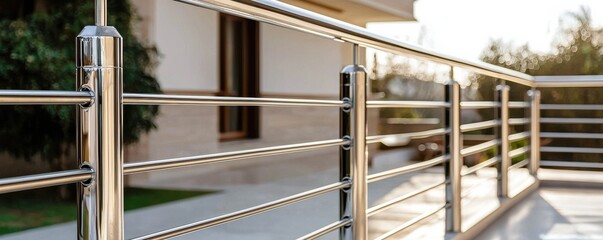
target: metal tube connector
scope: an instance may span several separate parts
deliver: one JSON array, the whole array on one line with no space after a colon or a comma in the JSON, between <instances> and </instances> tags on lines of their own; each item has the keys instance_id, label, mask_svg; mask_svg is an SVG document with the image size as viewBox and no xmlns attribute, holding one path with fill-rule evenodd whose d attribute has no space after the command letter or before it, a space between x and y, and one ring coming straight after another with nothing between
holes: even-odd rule
<instances>
[{"instance_id":1,"label":"metal tube connector","mask_svg":"<svg viewBox=\"0 0 603 240\"><path fill-rule=\"evenodd\" d=\"M352 143L349 149L340 148L340 178L342 181L346 179L351 179L352 183L351 188L340 192L340 220L348 219L352 219L352 224L340 229L340 239L345 239L364 240L368 238L367 223L368 223L367 210L368 205L367 190L367 146L366 139L367 134L366 109L367 83L367 71L363 66L355 64L344 67L340 74L340 84L341 82L340 95L341 99L350 99L352 103L351 108L347 111L340 111L340 137L348 136L352 139ZM354 46L354 55L356 55L358 50L358 46Z\"/></svg>"},{"instance_id":2,"label":"metal tube connector","mask_svg":"<svg viewBox=\"0 0 603 240\"><path fill-rule=\"evenodd\" d=\"M76 63L77 89L86 89L95 95L94 101L85 106L81 106L77 114L77 155L80 165L87 165L95 170L92 182L78 185L78 239L110 240L111 239L124 239L123 224L123 176L122 123L122 38L115 28L104 26L86 26L76 38Z\"/></svg>"},{"instance_id":3,"label":"metal tube connector","mask_svg":"<svg viewBox=\"0 0 603 240\"><path fill-rule=\"evenodd\" d=\"M451 80L447 87L445 98L450 104L450 108L446 109L445 120L446 128L450 130L445 136L444 147L444 154L450 155L450 159L445 165L446 191L446 209L445 213L446 221L446 231L453 232L461 232L461 167L463 164L463 158L461 154L462 145L461 118L460 120L461 108L461 97L460 86L458 82L454 81L454 75L451 67Z\"/></svg>"}]
</instances>

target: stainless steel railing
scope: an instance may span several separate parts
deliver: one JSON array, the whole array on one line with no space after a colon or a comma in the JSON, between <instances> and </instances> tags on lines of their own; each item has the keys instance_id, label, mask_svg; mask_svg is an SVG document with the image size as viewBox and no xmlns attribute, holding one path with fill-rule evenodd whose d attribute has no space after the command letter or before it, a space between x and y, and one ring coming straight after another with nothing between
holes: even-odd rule
<instances>
[{"instance_id":1,"label":"stainless steel railing","mask_svg":"<svg viewBox=\"0 0 603 240\"><path fill-rule=\"evenodd\" d=\"M154 232L134 239L163 239L177 236L247 217L311 198L328 192L340 191L340 204L332 207L341 209L339 219L298 239L314 239L338 229L341 239L367 239L369 218L411 198L443 186L445 190L445 204L417 216L377 238L388 238L445 209L446 232L462 232L461 178L483 169L497 165L498 192L501 198L510 198L508 192L509 170L526 166L534 177L541 165L554 166L548 161L540 161L540 152L578 151L599 153L603 150L594 148L540 147L540 138L603 138L601 133L540 133L540 123L553 124L577 123L598 124L602 119L580 119L540 118L540 109L579 110L603 110L603 106L540 104L540 95L536 87L576 87L558 79L536 77L484 63L464 60L370 33L364 29L279 2L267 0L177 0L189 4L294 29L353 44L354 64L345 67L340 74L340 100L188 96L180 95L122 93L122 41L116 29L106 26L106 1L96 0L96 26L86 26L77 39L77 91L0 90L0 105L22 105L65 104L78 105L77 160L82 168L50 173L0 179L0 193L5 193L78 182L78 239L124 239L123 208L123 175L205 164L210 164L333 147L340 148L340 174L338 182L239 211L173 228ZM173 158L124 164L122 149L122 105L164 105L168 104L210 106L331 107L340 111L340 138L327 140L178 158ZM450 81L446 84L445 101L379 101L367 100L367 81L366 70L358 64L356 55L359 47L368 47L444 64L451 66ZM442 135L444 141L442 154L430 160L372 174L367 173L367 144L396 142ZM366 110L370 108L436 108L445 111L443 128L408 133L367 136ZM443 165L445 178L443 182L433 184L375 206L368 207L368 184L397 176L439 166ZM494 101L461 101L461 89L453 73L455 66L499 79L498 98ZM495 109L498 115L495 119L472 123L461 124L461 109ZM496 129L496 138L471 146L463 147L463 134L486 129ZM485 152L497 148L497 154L485 161L462 170L465 157ZM529 87L525 94L529 101L510 101L509 96L510 87L504 81ZM603 79L591 76L580 80L581 86L603 86ZM510 118L510 108L525 108L529 116L522 118ZM511 134L511 126L528 125L529 130ZM530 140L528 145L511 150L511 142ZM510 159L529 153L529 157L514 164ZM564 162L557 162L557 166L586 166Z\"/></svg>"},{"instance_id":2,"label":"stainless steel railing","mask_svg":"<svg viewBox=\"0 0 603 240\"><path fill-rule=\"evenodd\" d=\"M538 76L535 83L539 88L599 88L603 87L603 76ZM556 103L554 104L541 104L540 110L552 113L557 113L561 111L571 111L575 112L592 111L599 111L603 110L603 104L591 104L593 103L579 104L572 103L564 104ZM544 159L539 163L544 167L566 167L582 169L603 169L603 163L579 161L570 161L558 159ZM564 117L542 117L540 123L549 125L558 124L570 125L581 124L599 124L603 123L603 118L586 118L574 117L570 118ZM541 146L539 152L550 153L573 153L596 154L603 153L603 148L599 147L578 147L556 146ZM540 137L551 139L602 139L602 133L574 132L539 132Z\"/></svg>"}]
</instances>

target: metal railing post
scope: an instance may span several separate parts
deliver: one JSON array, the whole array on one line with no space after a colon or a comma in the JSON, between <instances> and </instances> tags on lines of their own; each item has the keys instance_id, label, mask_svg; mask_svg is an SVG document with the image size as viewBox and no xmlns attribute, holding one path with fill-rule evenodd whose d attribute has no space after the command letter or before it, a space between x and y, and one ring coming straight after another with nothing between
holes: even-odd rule
<instances>
[{"instance_id":1,"label":"metal railing post","mask_svg":"<svg viewBox=\"0 0 603 240\"><path fill-rule=\"evenodd\" d=\"M500 103L500 108L498 108L498 116L500 121L500 125L497 136L501 141L497 151L500 156L500 163L498 168L497 183L497 190L498 196L504 198L508 197L509 186L509 181L508 172L510 164L511 159L509 157L509 149L510 145L509 140L509 97L510 87L504 84L497 86L497 99Z\"/></svg>"},{"instance_id":2,"label":"metal railing post","mask_svg":"<svg viewBox=\"0 0 603 240\"><path fill-rule=\"evenodd\" d=\"M540 166L540 109L541 95L539 90L533 89L528 92L530 100L530 157L529 164L528 168L531 175L537 177L537 173Z\"/></svg>"},{"instance_id":3,"label":"metal railing post","mask_svg":"<svg viewBox=\"0 0 603 240\"><path fill-rule=\"evenodd\" d=\"M461 156L462 140L460 126L461 124L460 119L461 109L460 105L461 99L460 87L459 83L454 80L453 68L451 68L451 79L448 85L446 85L445 100L450 103L450 108L445 109L445 123L446 127L450 131L445 135L444 148L444 154L450 155L450 160L444 165L445 177L447 182L445 187L446 207L445 215L446 227L446 231L451 232L461 232L461 167L463 164L463 157Z\"/></svg>"},{"instance_id":4,"label":"metal railing post","mask_svg":"<svg viewBox=\"0 0 603 240\"><path fill-rule=\"evenodd\" d=\"M354 45L354 65L349 65L344 67L340 74L340 81L341 87L340 95L342 100L351 103L351 107L346 109L342 109L340 116L340 133L342 138L351 140L351 144L340 149L340 178L344 181L352 181L351 187L340 192L340 219L352 219L351 225L340 229L340 239L366 240L368 236L367 225L367 209L368 205L367 188L367 157L366 138L367 134L366 113L367 79L366 69L362 66L357 64L357 57L358 45Z\"/></svg>"},{"instance_id":5,"label":"metal railing post","mask_svg":"<svg viewBox=\"0 0 603 240\"><path fill-rule=\"evenodd\" d=\"M80 107L77 113L77 154L80 165L84 168L92 168L94 172L92 181L78 185L78 239L111 240L120 240L124 238L123 224L123 167L122 132L122 38L114 27L106 26L86 26L76 38L76 69L77 87L84 91L90 91L95 96L92 103ZM96 16L97 24L102 25L106 24L106 2L96 0L97 9Z\"/></svg>"}]
</instances>

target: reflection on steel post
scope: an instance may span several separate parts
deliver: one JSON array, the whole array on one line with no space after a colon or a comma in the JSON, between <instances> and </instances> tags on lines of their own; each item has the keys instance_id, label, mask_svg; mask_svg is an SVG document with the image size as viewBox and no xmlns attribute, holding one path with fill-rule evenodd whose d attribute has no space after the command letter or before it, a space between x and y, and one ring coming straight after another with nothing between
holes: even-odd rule
<instances>
[{"instance_id":1,"label":"reflection on steel post","mask_svg":"<svg viewBox=\"0 0 603 240\"><path fill-rule=\"evenodd\" d=\"M115 28L104 26L86 26L80 33L76 40L76 66L77 86L84 91L91 91L95 97L91 103L80 107L77 116L77 154L79 163L85 168L92 168L95 172L91 181L78 185L78 239L118 240L123 238L123 171L122 130L122 38Z\"/></svg>"},{"instance_id":2,"label":"reflection on steel post","mask_svg":"<svg viewBox=\"0 0 603 240\"><path fill-rule=\"evenodd\" d=\"M498 116L500 119L500 128L497 135L500 139L501 143L498 148L498 153L500 156L500 163L498 168L497 189L498 196L504 198L508 197L508 182L509 184L508 173L510 164L509 149L509 95L510 87L506 85L498 85L497 88L497 97L500 104L500 108L498 108Z\"/></svg>"},{"instance_id":3,"label":"reflection on steel post","mask_svg":"<svg viewBox=\"0 0 603 240\"><path fill-rule=\"evenodd\" d=\"M343 189L340 194L340 219L352 219L351 225L340 228L340 239L366 240L368 236L367 231L367 158L366 137L367 135L366 114L367 77L366 70L363 66L356 64L357 57L358 46L354 44L354 65L348 65L340 72L340 81L341 87L340 95L343 100L351 102L351 107L341 111L340 118L340 133L342 138L348 138L352 140L351 145L343 147L340 151L340 179L353 182L349 189Z\"/></svg>"},{"instance_id":4,"label":"reflection on steel post","mask_svg":"<svg viewBox=\"0 0 603 240\"><path fill-rule=\"evenodd\" d=\"M527 93L530 98L530 134L530 159L528 168L530 172L533 176L537 177L537 173L540 166L540 109L541 95L539 90L532 89Z\"/></svg>"},{"instance_id":5,"label":"reflection on steel post","mask_svg":"<svg viewBox=\"0 0 603 240\"><path fill-rule=\"evenodd\" d=\"M454 79L453 69L451 66L450 77L450 82L446 86L445 97L446 101L450 103L450 108L446 108L445 121L446 127L450 131L445 135L444 148L444 153L450 156L449 160L445 165L445 177L447 182L446 187L446 209L445 213L446 219L446 231L453 232L461 232L461 168L463 159L461 153L462 143L460 125L460 104L461 100L460 89L460 85Z\"/></svg>"}]
</instances>

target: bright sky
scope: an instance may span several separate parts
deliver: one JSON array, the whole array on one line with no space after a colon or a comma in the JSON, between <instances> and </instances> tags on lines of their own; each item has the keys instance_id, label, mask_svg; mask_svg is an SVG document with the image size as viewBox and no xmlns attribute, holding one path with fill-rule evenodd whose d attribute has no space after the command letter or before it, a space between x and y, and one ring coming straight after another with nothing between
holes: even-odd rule
<instances>
[{"instance_id":1,"label":"bright sky","mask_svg":"<svg viewBox=\"0 0 603 240\"><path fill-rule=\"evenodd\" d=\"M603 0L416 0L414 14L418 22L378 23L373 23L368 25L369 30L397 39L419 44L426 47L451 55L468 59L477 60L491 39L502 39L506 41L512 41L516 45L528 44L532 50L544 52L550 51L552 41L561 23L559 19L569 11L577 12L582 6L589 7L595 26L603 26Z\"/></svg>"}]
</instances>

